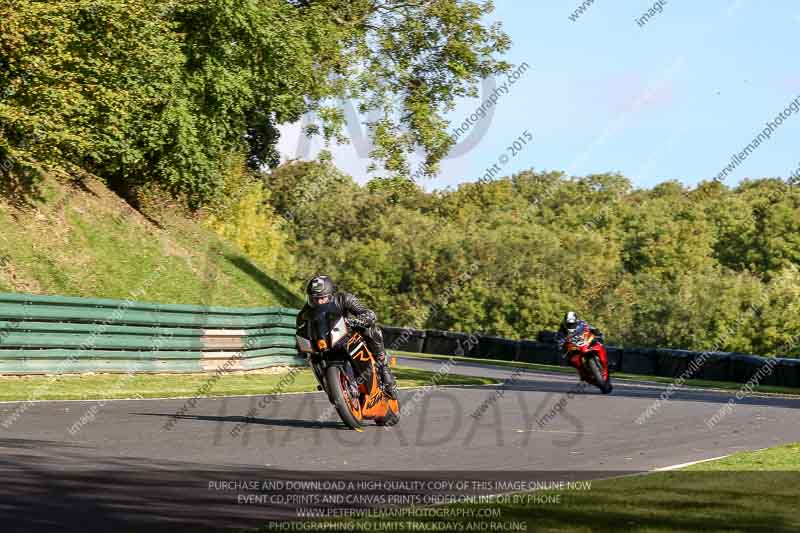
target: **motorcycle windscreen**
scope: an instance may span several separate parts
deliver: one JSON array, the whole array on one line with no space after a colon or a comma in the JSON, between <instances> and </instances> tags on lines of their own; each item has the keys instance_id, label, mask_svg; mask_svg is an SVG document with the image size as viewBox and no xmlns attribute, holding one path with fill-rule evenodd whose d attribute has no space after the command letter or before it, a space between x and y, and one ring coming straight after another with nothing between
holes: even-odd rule
<instances>
[{"instance_id":1,"label":"motorcycle windscreen","mask_svg":"<svg viewBox=\"0 0 800 533\"><path fill-rule=\"evenodd\" d=\"M347 332L346 324L344 318L340 316L338 321L335 323L331 329L330 336L330 344L332 347L337 345L345 336Z\"/></svg>"},{"instance_id":2,"label":"motorcycle windscreen","mask_svg":"<svg viewBox=\"0 0 800 533\"><path fill-rule=\"evenodd\" d=\"M327 304L323 304L315 308L314 312L309 324L309 327L313 342L316 344L318 349L322 350L331 348L337 344L346 334L346 329L343 316L335 304L331 302Z\"/></svg>"},{"instance_id":3,"label":"motorcycle windscreen","mask_svg":"<svg viewBox=\"0 0 800 533\"><path fill-rule=\"evenodd\" d=\"M309 353L313 351L312 342L307 338L296 333L296 341L297 347L299 351L305 353Z\"/></svg>"},{"instance_id":4,"label":"motorcycle windscreen","mask_svg":"<svg viewBox=\"0 0 800 533\"><path fill-rule=\"evenodd\" d=\"M582 347L585 343L585 333L583 324L578 324L575 331L572 335L571 342L577 347Z\"/></svg>"},{"instance_id":5,"label":"motorcycle windscreen","mask_svg":"<svg viewBox=\"0 0 800 533\"><path fill-rule=\"evenodd\" d=\"M308 320L304 320L299 322L296 328L295 336L296 344L298 351L305 353L310 353L314 351L313 347L315 343L312 341L313 335L310 330Z\"/></svg>"}]
</instances>

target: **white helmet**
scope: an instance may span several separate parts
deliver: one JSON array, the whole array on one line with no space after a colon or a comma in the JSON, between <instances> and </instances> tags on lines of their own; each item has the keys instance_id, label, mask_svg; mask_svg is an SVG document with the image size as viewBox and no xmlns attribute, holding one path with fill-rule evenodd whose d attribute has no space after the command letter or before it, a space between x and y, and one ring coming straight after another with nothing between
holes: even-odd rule
<instances>
[{"instance_id":1,"label":"white helmet","mask_svg":"<svg viewBox=\"0 0 800 533\"><path fill-rule=\"evenodd\" d=\"M579 320L577 314L573 311L568 311L565 315L563 321L564 326L568 331L572 331L576 328Z\"/></svg>"}]
</instances>

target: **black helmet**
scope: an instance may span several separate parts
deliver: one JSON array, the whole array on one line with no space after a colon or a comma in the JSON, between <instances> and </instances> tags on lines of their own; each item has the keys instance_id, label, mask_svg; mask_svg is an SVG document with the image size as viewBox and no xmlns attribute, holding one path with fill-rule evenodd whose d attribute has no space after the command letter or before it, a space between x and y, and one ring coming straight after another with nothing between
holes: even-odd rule
<instances>
[{"instance_id":1,"label":"black helmet","mask_svg":"<svg viewBox=\"0 0 800 533\"><path fill-rule=\"evenodd\" d=\"M573 331L577 326L579 320L577 314L573 311L568 311L564 316L563 320L563 324L567 331Z\"/></svg>"},{"instance_id":2,"label":"black helmet","mask_svg":"<svg viewBox=\"0 0 800 533\"><path fill-rule=\"evenodd\" d=\"M333 297L332 296L335 290L334 284L330 277L324 275L320 275L312 278L308 283L306 287L306 291L308 303L312 308L319 304L321 299Z\"/></svg>"}]
</instances>

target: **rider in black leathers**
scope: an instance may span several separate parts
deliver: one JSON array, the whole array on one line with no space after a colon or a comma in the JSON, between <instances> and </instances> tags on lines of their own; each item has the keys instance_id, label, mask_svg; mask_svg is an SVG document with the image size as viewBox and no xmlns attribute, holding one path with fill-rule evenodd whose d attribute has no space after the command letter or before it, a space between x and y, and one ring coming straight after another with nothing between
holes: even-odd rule
<instances>
[{"instance_id":1,"label":"rider in black leathers","mask_svg":"<svg viewBox=\"0 0 800 533\"><path fill-rule=\"evenodd\" d=\"M598 342L603 342L603 334L599 329L592 327L586 321L579 319L578 315L573 311L568 311L564 316L560 325L559 329L556 333L555 340L559 353L563 359L568 355L565 349L567 338L575 333L580 328L587 329L596 336Z\"/></svg>"},{"instance_id":2,"label":"rider in black leathers","mask_svg":"<svg viewBox=\"0 0 800 533\"><path fill-rule=\"evenodd\" d=\"M379 373L384 386L384 391L392 398L397 399L395 380L387 361L382 332L377 323L377 318L375 313L364 305L352 294L344 292L337 292L332 280L327 276L322 275L313 277L306 286L307 302L297 317L297 326L306 321L306 315L314 306L332 302L339 308L349 327L359 330L363 335L369 349L375 357Z\"/></svg>"}]
</instances>

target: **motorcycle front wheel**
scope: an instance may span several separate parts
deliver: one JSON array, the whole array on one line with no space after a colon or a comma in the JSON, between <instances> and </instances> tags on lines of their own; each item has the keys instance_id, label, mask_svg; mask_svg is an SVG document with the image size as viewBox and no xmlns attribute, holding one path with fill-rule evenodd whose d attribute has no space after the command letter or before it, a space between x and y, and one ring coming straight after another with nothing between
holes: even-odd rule
<instances>
[{"instance_id":1,"label":"motorcycle front wheel","mask_svg":"<svg viewBox=\"0 0 800 533\"><path fill-rule=\"evenodd\" d=\"M609 394L613 388L610 382L610 377L604 380L601 365L596 357L591 357L588 362L589 367L596 384L603 394Z\"/></svg>"},{"instance_id":2,"label":"motorcycle front wheel","mask_svg":"<svg viewBox=\"0 0 800 533\"><path fill-rule=\"evenodd\" d=\"M353 398L350 392L349 379L347 373L342 370L339 366L329 366L326 371L326 379L329 389L329 394L333 402L340 417L345 424L353 429L361 429L363 417L358 397Z\"/></svg>"}]
</instances>

